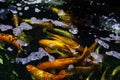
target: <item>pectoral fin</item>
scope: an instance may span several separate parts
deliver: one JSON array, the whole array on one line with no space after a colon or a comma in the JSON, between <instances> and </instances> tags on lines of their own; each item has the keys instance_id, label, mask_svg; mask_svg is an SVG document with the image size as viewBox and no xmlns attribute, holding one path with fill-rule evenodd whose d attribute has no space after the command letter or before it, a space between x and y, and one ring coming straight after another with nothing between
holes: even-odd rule
<instances>
[{"instance_id":1,"label":"pectoral fin","mask_svg":"<svg viewBox=\"0 0 120 80\"><path fill-rule=\"evenodd\" d=\"M62 52L60 52L60 51L56 49L56 52L63 57L67 57L67 55Z\"/></svg>"},{"instance_id":2,"label":"pectoral fin","mask_svg":"<svg viewBox=\"0 0 120 80\"><path fill-rule=\"evenodd\" d=\"M57 53L57 51L55 50L49 49L51 48L46 47L45 50L49 53Z\"/></svg>"},{"instance_id":3,"label":"pectoral fin","mask_svg":"<svg viewBox=\"0 0 120 80\"><path fill-rule=\"evenodd\" d=\"M73 55L77 55L77 53L75 49L70 47L69 45L65 45L66 48L70 50L70 51Z\"/></svg>"}]
</instances>

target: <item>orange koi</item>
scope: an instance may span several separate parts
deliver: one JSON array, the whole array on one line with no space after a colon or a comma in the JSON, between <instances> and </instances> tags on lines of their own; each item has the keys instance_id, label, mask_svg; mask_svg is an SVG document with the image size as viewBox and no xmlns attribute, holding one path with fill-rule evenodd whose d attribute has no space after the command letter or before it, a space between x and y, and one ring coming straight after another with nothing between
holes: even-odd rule
<instances>
[{"instance_id":1,"label":"orange koi","mask_svg":"<svg viewBox=\"0 0 120 80\"><path fill-rule=\"evenodd\" d=\"M93 52L97 44L97 42L94 42L88 49L87 46L84 50L83 54L84 52L84 54L81 55L82 58L82 55L87 58L89 58L91 53ZM86 62L83 62L84 65ZM83 55L86 54L86 56Z\"/></svg>"},{"instance_id":2,"label":"orange koi","mask_svg":"<svg viewBox=\"0 0 120 80\"><path fill-rule=\"evenodd\" d=\"M19 53L23 50L21 45L17 42L17 37L13 36L14 35L0 33L0 40L6 42L7 42L14 45L18 48L18 53Z\"/></svg>"},{"instance_id":3,"label":"orange koi","mask_svg":"<svg viewBox=\"0 0 120 80\"><path fill-rule=\"evenodd\" d=\"M66 68L71 64L78 63L76 62L83 61L85 57L87 54L86 55L87 48L85 48L84 53L83 51L82 55L78 55L77 57L68 58L62 59L57 59L52 62L48 61L41 63L37 65L37 68L44 70L49 70L47 71L57 69L62 69Z\"/></svg>"},{"instance_id":4,"label":"orange koi","mask_svg":"<svg viewBox=\"0 0 120 80\"><path fill-rule=\"evenodd\" d=\"M57 69L62 69L66 68L71 64L75 63L79 60L75 58L66 58L64 59L56 59L55 61L51 62L49 61L41 63L37 65L37 68L44 70L49 70L47 71Z\"/></svg>"},{"instance_id":5,"label":"orange koi","mask_svg":"<svg viewBox=\"0 0 120 80\"><path fill-rule=\"evenodd\" d=\"M64 71L60 72L58 75L52 74L37 68L38 67L36 67L32 65L27 65L26 67L29 72L37 78L37 80L60 80L66 77L66 72Z\"/></svg>"},{"instance_id":6,"label":"orange koi","mask_svg":"<svg viewBox=\"0 0 120 80\"><path fill-rule=\"evenodd\" d=\"M97 44L97 42L95 42L88 48L86 47L83 52L84 54L80 55L82 56L83 55L84 56L85 53L87 55L84 57L89 57L90 53L93 52Z\"/></svg>"},{"instance_id":7,"label":"orange koi","mask_svg":"<svg viewBox=\"0 0 120 80\"><path fill-rule=\"evenodd\" d=\"M16 27L18 27L19 23L19 20L17 15L13 15L13 22Z\"/></svg>"},{"instance_id":8,"label":"orange koi","mask_svg":"<svg viewBox=\"0 0 120 80\"><path fill-rule=\"evenodd\" d=\"M40 25L44 26L51 27L49 28L53 27L53 24L50 22L44 22Z\"/></svg>"},{"instance_id":9,"label":"orange koi","mask_svg":"<svg viewBox=\"0 0 120 80\"><path fill-rule=\"evenodd\" d=\"M93 66L76 66L76 67L72 69L82 72L83 71L84 72L85 71L89 71L93 69Z\"/></svg>"},{"instance_id":10,"label":"orange koi","mask_svg":"<svg viewBox=\"0 0 120 80\"><path fill-rule=\"evenodd\" d=\"M94 51L97 44L96 40L89 48L88 51L90 53Z\"/></svg>"}]
</instances>

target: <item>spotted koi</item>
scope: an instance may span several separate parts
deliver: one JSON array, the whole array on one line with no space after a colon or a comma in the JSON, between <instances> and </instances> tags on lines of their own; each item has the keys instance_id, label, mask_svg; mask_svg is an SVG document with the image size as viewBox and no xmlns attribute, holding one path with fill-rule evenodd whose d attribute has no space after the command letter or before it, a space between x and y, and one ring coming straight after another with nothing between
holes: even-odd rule
<instances>
[{"instance_id":1,"label":"spotted koi","mask_svg":"<svg viewBox=\"0 0 120 80\"><path fill-rule=\"evenodd\" d=\"M11 44L12 44L18 48L18 53L21 53L22 49L22 45L21 45L16 41L18 40L17 37L14 36L9 34L0 33L0 40L6 42L10 43Z\"/></svg>"}]
</instances>

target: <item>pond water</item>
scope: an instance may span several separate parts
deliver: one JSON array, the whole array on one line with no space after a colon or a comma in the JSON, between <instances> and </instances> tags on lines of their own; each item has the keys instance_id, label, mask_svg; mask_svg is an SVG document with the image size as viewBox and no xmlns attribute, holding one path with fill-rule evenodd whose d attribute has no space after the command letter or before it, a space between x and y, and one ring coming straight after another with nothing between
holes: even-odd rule
<instances>
[{"instance_id":1,"label":"pond water","mask_svg":"<svg viewBox=\"0 0 120 80\"><path fill-rule=\"evenodd\" d=\"M0 0L0 79L5 80L120 80L120 24L120 20L119 16L120 9L118 5L112 6L115 3L112 1L108 2L103 0L102 1L98 0Z\"/></svg>"}]
</instances>

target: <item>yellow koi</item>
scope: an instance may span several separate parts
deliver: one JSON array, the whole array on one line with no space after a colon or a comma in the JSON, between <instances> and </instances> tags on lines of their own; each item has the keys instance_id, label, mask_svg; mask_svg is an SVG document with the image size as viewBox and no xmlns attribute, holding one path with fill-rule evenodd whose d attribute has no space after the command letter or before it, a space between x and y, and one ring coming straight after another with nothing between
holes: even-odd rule
<instances>
[{"instance_id":1,"label":"yellow koi","mask_svg":"<svg viewBox=\"0 0 120 80\"><path fill-rule=\"evenodd\" d=\"M64 57L66 57L68 56L63 53L63 52L67 52L71 53L70 52L68 47L70 46L64 44L64 43L57 40L53 40L45 39L41 39L43 40L39 40L39 43L43 46L44 46L46 51L50 53L57 53ZM64 51L62 52L60 51Z\"/></svg>"},{"instance_id":2,"label":"yellow koi","mask_svg":"<svg viewBox=\"0 0 120 80\"><path fill-rule=\"evenodd\" d=\"M18 53L19 53L23 50L21 45L17 42L17 37L13 36L14 35L0 33L0 40L6 42L7 42L14 45L18 48Z\"/></svg>"},{"instance_id":3,"label":"yellow koi","mask_svg":"<svg viewBox=\"0 0 120 80\"><path fill-rule=\"evenodd\" d=\"M51 8L51 10L58 14L59 17L64 21L70 23L71 22L71 18L70 14L67 13L62 10L59 9L55 7Z\"/></svg>"},{"instance_id":4,"label":"yellow koi","mask_svg":"<svg viewBox=\"0 0 120 80\"><path fill-rule=\"evenodd\" d=\"M47 39L43 39L39 41L40 44L46 47L48 47L52 49L55 49L66 48L64 43L57 40L51 40Z\"/></svg>"},{"instance_id":5,"label":"yellow koi","mask_svg":"<svg viewBox=\"0 0 120 80\"><path fill-rule=\"evenodd\" d=\"M62 41L64 43L75 49L77 49L81 51L85 50L84 49L82 46L73 40L69 38L64 37L59 35L54 34L52 35L53 37L52 38L56 40Z\"/></svg>"},{"instance_id":6,"label":"yellow koi","mask_svg":"<svg viewBox=\"0 0 120 80\"><path fill-rule=\"evenodd\" d=\"M56 40L43 39L39 41L40 44L46 48L44 49L49 51L47 52L51 51L51 53L56 53L53 51L55 51L63 57L67 57L65 54L66 51L67 55L71 56L75 56L76 54L76 53L75 49L73 49L68 45L60 41ZM69 53L71 54L68 54Z\"/></svg>"},{"instance_id":7,"label":"yellow koi","mask_svg":"<svg viewBox=\"0 0 120 80\"><path fill-rule=\"evenodd\" d=\"M48 28L52 28L53 27L53 23L48 21L47 22L39 23L33 23L32 24L31 19L22 19L23 22L26 22L31 24L40 26L44 26Z\"/></svg>"}]
</instances>

